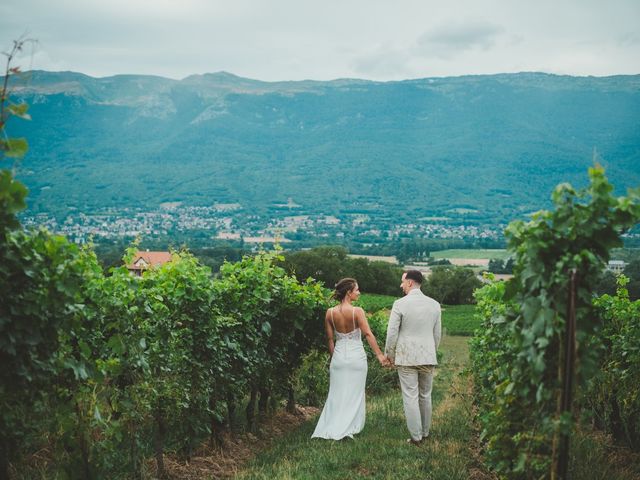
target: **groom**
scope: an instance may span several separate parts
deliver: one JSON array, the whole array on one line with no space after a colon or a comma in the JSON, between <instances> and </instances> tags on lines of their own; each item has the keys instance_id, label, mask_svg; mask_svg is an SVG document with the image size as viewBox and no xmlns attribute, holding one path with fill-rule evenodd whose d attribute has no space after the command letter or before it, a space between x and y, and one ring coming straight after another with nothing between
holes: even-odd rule
<instances>
[{"instance_id":1,"label":"groom","mask_svg":"<svg viewBox=\"0 0 640 480\"><path fill-rule=\"evenodd\" d=\"M431 393L434 367L437 363L436 353L441 337L441 308L438 302L423 294L420 289L423 279L421 272L416 270L409 270L403 274L400 286L405 294L404 297L394 302L389 320L385 348L385 354L391 362L397 366L403 399L404 411L409 432L412 437L406 441L418 446L429 434L432 411Z\"/></svg>"}]
</instances>

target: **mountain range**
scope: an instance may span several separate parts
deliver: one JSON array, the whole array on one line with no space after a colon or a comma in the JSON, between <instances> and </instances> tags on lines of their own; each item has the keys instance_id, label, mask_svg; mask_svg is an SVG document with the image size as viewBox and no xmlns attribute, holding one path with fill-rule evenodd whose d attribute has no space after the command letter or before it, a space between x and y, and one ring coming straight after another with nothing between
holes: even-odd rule
<instances>
[{"instance_id":1,"label":"mountain range","mask_svg":"<svg viewBox=\"0 0 640 480\"><path fill-rule=\"evenodd\" d=\"M246 214L267 215L287 204L307 213L341 214L358 213L408 219L441 218L499 223L548 206L551 189L561 181L583 186L594 157L607 168L607 175L619 192L640 185L640 76L580 77L527 73L419 79L389 82L358 80L267 82L241 78L225 72L190 76L181 80L135 75L94 78L80 73L32 71L12 82L12 100L30 103L31 122L13 118L6 127L10 136L26 136L31 149L23 160L18 175L30 189L28 214L47 213L61 217L75 210L88 213L107 208L139 208L152 210L167 202L198 206L240 202Z\"/></svg>"}]
</instances>

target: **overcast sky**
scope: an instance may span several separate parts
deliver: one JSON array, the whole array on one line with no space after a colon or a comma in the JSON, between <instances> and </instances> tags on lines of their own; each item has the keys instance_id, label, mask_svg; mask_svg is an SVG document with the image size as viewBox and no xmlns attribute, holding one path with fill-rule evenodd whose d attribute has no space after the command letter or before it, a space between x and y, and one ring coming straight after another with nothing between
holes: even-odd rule
<instances>
[{"instance_id":1,"label":"overcast sky","mask_svg":"<svg viewBox=\"0 0 640 480\"><path fill-rule=\"evenodd\" d=\"M0 0L0 50L7 51L13 40L24 34L39 41L34 51L18 60L23 69L72 70L99 77L122 73L152 74L179 79L195 73L226 71L245 77L269 81L282 80L353 78L384 80L506 72L539 71L559 74L599 76L640 73L640 0L315 0Z\"/></svg>"}]
</instances>

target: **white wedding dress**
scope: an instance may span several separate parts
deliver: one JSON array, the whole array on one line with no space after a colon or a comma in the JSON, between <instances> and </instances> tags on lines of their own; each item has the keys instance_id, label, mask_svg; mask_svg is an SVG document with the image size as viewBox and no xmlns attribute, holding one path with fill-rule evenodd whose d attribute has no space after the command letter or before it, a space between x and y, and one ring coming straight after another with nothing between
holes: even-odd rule
<instances>
[{"instance_id":1,"label":"white wedding dress","mask_svg":"<svg viewBox=\"0 0 640 480\"><path fill-rule=\"evenodd\" d=\"M328 396L312 437L337 440L359 433L365 425L365 389L367 373L367 359L361 338L361 330L355 327L355 316L352 317L354 329L347 333L341 333L336 330L333 320L333 309L331 309L331 317L336 339L334 351L330 365L330 383Z\"/></svg>"}]
</instances>

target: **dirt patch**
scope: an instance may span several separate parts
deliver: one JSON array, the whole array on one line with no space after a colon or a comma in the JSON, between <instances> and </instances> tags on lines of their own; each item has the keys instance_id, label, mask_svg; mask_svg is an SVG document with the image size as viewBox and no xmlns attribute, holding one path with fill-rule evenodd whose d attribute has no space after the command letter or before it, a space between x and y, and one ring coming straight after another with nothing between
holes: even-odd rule
<instances>
[{"instance_id":1,"label":"dirt patch","mask_svg":"<svg viewBox=\"0 0 640 480\"><path fill-rule=\"evenodd\" d=\"M237 474L240 467L252 458L259 452L269 447L275 439L298 428L300 425L319 413L319 409L314 407L305 407L297 406L297 413L293 414L283 411L277 413L260 424L260 432L259 437L248 432L232 435L228 433L223 433L223 445L219 447L202 446L188 462L179 459L173 455L166 455L164 459L165 468L171 480L186 480L219 479L232 478ZM157 478L155 461L149 460L148 465L153 477Z\"/></svg>"},{"instance_id":2,"label":"dirt patch","mask_svg":"<svg viewBox=\"0 0 640 480\"><path fill-rule=\"evenodd\" d=\"M471 467L468 472L470 480L497 480L498 478L496 475L489 473L482 469L477 467Z\"/></svg>"},{"instance_id":3,"label":"dirt patch","mask_svg":"<svg viewBox=\"0 0 640 480\"><path fill-rule=\"evenodd\" d=\"M472 480L497 480L499 477L493 472L489 471L485 465L484 466L483 452L479 435L478 426L474 423L474 433L470 438L468 452L472 460L469 469L469 478ZM472 418L477 418L477 412L474 406L473 408L473 414Z\"/></svg>"},{"instance_id":4,"label":"dirt patch","mask_svg":"<svg viewBox=\"0 0 640 480\"><path fill-rule=\"evenodd\" d=\"M454 265L459 266L469 266L467 265L477 266L488 267L489 259L465 258L451 258L447 259Z\"/></svg>"}]
</instances>

